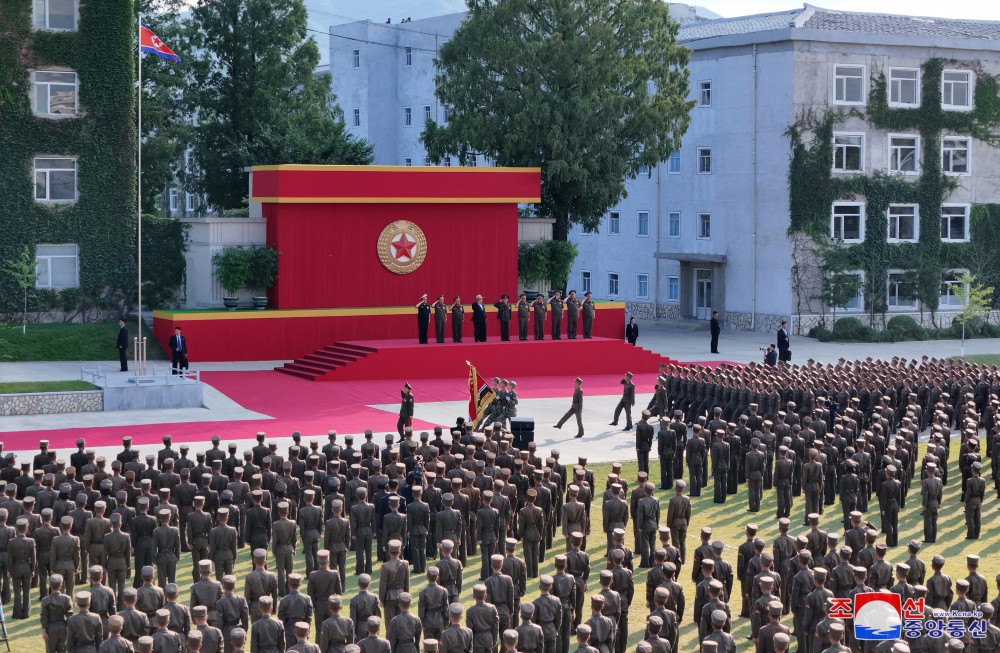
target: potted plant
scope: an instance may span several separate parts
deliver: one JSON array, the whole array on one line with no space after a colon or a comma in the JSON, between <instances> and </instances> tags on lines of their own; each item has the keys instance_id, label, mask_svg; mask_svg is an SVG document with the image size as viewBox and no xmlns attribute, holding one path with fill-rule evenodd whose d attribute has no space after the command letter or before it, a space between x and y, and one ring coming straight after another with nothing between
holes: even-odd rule
<instances>
[{"instance_id":1,"label":"potted plant","mask_svg":"<svg viewBox=\"0 0 1000 653\"><path fill-rule=\"evenodd\" d=\"M247 282L249 288L259 291L265 291L275 283L278 271L278 258L281 253L271 247L253 247L245 251L249 262L249 272ZM264 310L267 306L267 296L263 294L253 296L252 300L255 309Z\"/></svg>"},{"instance_id":2,"label":"potted plant","mask_svg":"<svg viewBox=\"0 0 1000 653\"><path fill-rule=\"evenodd\" d=\"M246 250L236 247L228 247L212 255L212 262L215 269L215 273L226 294L223 298L224 306L231 311L235 311L239 301L235 294L247 284L250 268Z\"/></svg>"}]
</instances>

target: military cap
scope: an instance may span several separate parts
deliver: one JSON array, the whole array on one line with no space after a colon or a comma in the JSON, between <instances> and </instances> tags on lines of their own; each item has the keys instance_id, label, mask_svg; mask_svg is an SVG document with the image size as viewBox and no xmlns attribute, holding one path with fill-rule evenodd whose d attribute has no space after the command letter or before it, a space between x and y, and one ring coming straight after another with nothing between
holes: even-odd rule
<instances>
[{"instance_id":1,"label":"military cap","mask_svg":"<svg viewBox=\"0 0 1000 653\"><path fill-rule=\"evenodd\" d=\"M964 579L958 579L956 582L956 586L957 588L966 590L969 588L969 584L968 580Z\"/></svg>"},{"instance_id":2,"label":"military cap","mask_svg":"<svg viewBox=\"0 0 1000 653\"><path fill-rule=\"evenodd\" d=\"M328 604L337 607L342 606L342 597L339 595L330 595L328 599Z\"/></svg>"},{"instance_id":3,"label":"military cap","mask_svg":"<svg viewBox=\"0 0 1000 653\"><path fill-rule=\"evenodd\" d=\"M191 608L192 616L197 617L202 617L207 616L208 609L207 606L202 605L198 605Z\"/></svg>"},{"instance_id":4,"label":"military cap","mask_svg":"<svg viewBox=\"0 0 1000 653\"><path fill-rule=\"evenodd\" d=\"M518 541L514 538L505 538L505 548L508 550L513 550L516 548ZM575 533L570 535L575 538Z\"/></svg>"},{"instance_id":5,"label":"military cap","mask_svg":"<svg viewBox=\"0 0 1000 653\"><path fill-rule=\"evenodd\" d=\"M768 614L772 616L780 616L783 611L783 605L780 601L774 600L768 603Z\"/></svg>"},{"instance_id":6,"label":"military cap","mask_svg":"<svg viewBox=\"0 0 1000 653\"><path fill-rule=\"evenodd\" d=\"M456 602L449 605L449 614L454 615L461 615L464 611L462 604Z\"/></svg>"},{"instance_id":7,"label":"military cap","mask_svg":"<svg viewBox=\"0 0 1000 653\"><path fill-rule=\"evenodd\" d=\"M378 629L381 625L381 618L377 616L373 615L368 617L367 622L367 626L369 630L374 630Z\"/></svg>"},{"instance_id":8,"label":"military cap","mask_svg":"<svg viewBox=\"0 0 1000 653\"><path fill-rule=\"evenodd\" d=\"M827 577L827 569L823 567L817 567L813 569L814 580L821 582L824 582Z\"/></svg>"},{"instance_id":9,"label":"military cap","mask_svg":"<svg viewBox=\"0 0 1000 653\"><path fill-rule=\"evenodd\" d=\"M713 578L709 583L708 587L710 591L722 591L724 588L723 584L719 581Z\"/></svg>"},{"instance_id":10,"label":"military cap","mask_svg":"<svg viewBox=\"0 0 1000 653\"><path fill-rule=\"evenodd\" d=\"M880 542L875 545L875 549L878 551L884 552L887 550L887 546L884 542Z\"/></svg>"},{"instance_id":11,"label":"military cap","mask_svg":"<svg viewBox=\"0 0 1000 653\"><path fill-rule=\"evenodd\" d=\"M582 622L577 628L577 634L587 637L591 634L592 630L590 626ZM602 604L603 602L603 597L600 597ZM596 598L592 597L592 601Z\"/></svg>"},{"instance_id":12,"label":"military cap","mask_svg":"<svg viewBox=\"0 0 1000 653\"><path fill-rule=\"evenodd\" d=\"M904 642L897 642L892 645L891 653L910 653L910 648L908 644Z\"/></svg>"},{"instance_id":13,"label":"military cap","mask_svg":"<svg viewBox=\"0 0 1000 653\"><path fill-rule=\"evenodd\" d=\"M63 576L60 574L52 574L49 578L49 585L54 586L61 585L63 582Z\"/></svg>"},{"instance_id":14,"label":"military cap","mask_svg":"<svg viewBox=\"0 0 1000 653\"><path fill-rule=\"evenodd\" d=\"M721 551L724 550L724 543L720 540L716 540L711 543L711 548L717 551Z\"/></svg>"},{"instance_id":15,"label":"military cap","mask_svg":"<svg viewBox=\"0 0 1000 653\"><path fill-rule=\"evenodd\" d=\"M790 635L783 632L779 632L774 634L773 641L777 644L787 646L790 642Z\"/></svg>"},{"instance_id":16,"label":"military cap","mask_svg":"<svg viewBox=\"0 0 1000 653\"><path fill-rule=\"evenodd\" d=\"M980 559L980 555L967 555L966 557L967 565L974 566L978 566Z\"/></svg>"},{"instance_id":17,"label":"military cap","mask_svg":"<svg viewBox=\"0 0 1000 653\"><path fill-rule=\"evenodd\" d=\"M533 614L534 609L534 605L529 602L525 602L520 604L520 609L523 614L528 615Z\"/></svg>"},{"instance_id":18,"label":"military cap","mask_svg":"<svg viewBox=\"0 0 1000 653\"><path fill-rule=\"evenodd\" d=\"M302 580L302 575L297 573L292 573L287 575L287 580L290 584L294 585L298 585Z\"/></svg>"},{"instance_id":19,"label":"military cap","mask_svg":"<svg viewBox=\"0 0 1000 653\"><path fill-rule=\"evenodd\" d=\"M91 599L91 593L88 591L80 591L75 594L75 597L77 605L86 605Z\"/></svg>"},{"instance_id":20,"label":"military cap","mask_svg":"<svg viewBox=\"0 0 1000 653\"><path fill-rule=\"evenodd\" d=\"M539 582L540 586L545 587L551 587L554 581L551 575L544 575L539 578ZM485 591L485 586L483 586L483 587Z\"/></svg>"},{"instance_id":21,"label":"military cap","mask_svg":"<svg viewBox=\"0 0 1000 653\"><path fill-rule=\"evenodd\" d=\"M842 636L845 631L844 624L833 621L829 626L829 631L831 634L838 635Z\"/></svg>"},{"instance_id":22,"label":"military cap","mask_svg":"<svg viewBox=\"0 0 1000 653\"><path fill-rule=\"evenodd\" d=\"M402 546L402 542L397 539L393 539L388 542L388 550L393 553L397 553L401 551Z\"/></svg>"},{"instance_id":23,"label":"military cap","mask_svg":"<svg viewBox=\"0 0 1000 653\"><path fill-rule=\"evenodd\" d=\"M727 615L724 611L720 610L714 610L711 614L711 619L713 624L723 625L727 619Z\"/></svg>"},{"instance_id":24,"label":"military cap","mask_svg":"<svg viewBox=\"0 0 1000 653\"><path fill-rule=\"evenodd\" d=\"M716 641L706 639L701 642L701 653L716 653L718 649L718 645Z\"/></svg>"}]
</instances>

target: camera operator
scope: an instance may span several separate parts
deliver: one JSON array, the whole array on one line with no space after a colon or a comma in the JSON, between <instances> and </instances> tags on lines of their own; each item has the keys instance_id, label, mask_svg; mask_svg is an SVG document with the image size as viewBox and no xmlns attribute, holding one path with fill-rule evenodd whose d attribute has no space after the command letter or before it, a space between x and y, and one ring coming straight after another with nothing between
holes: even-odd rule
<instances>
[{"instance_id":1,"label":"camera operator","mask_svg":"<svg viewBox=\"0 0 1000 653\"><path fill-rule=\"evenodd\" d=\"M778 355L774 344L770 344L766 350L762 349L761 351L765 351L764 358L764 363L769 366L774 367L776 366Z\"/></svg>"}]
</instances>

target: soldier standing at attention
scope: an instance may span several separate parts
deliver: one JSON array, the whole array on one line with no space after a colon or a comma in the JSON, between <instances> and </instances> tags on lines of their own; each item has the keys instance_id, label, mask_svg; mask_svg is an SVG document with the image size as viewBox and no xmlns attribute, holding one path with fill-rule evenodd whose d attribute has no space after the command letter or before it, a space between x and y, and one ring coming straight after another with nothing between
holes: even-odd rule
<instances>
[{"instance_id":1,"label":"soldier standing at attention","mask_svg":"<svg viewBox=\"0 0 1000 653\"><path fill-rule=\"evenodd\" d=\"M32 579L37 567L37 562L35 541L27 537L28 522L25 518L17 519L15 526L16 536L8 542L7 551L7 566L12 578L14 589L14 602L12 618L17 619L26 619L29 615L29 598Z\"/></svg>"},{"instance_id":2,"label":"soldier standing at attention","mask_svg":"<svg viewBox=\"0 0 1000 653\"><path fill-rule=\"evenodd\" d=\"M538 293L531 305L533 310L534 328L534 340L544 340L544 327L547 310L547 304L541 293Z\"/></svg>"},{"instance_id":3,"label":"soldier standing at attention","mask_svg":"<svg viewBox=\"0 0 1000 653\"><path fill-rule=\"evenodd\" d=\"M53 572L60 575L65 579L67 590L71 595L77 576L77 571L81 564L80 543L78 538L70 533L73 523L73 518L67 515L60 520L60 534L53 539L50 555L50 567ZM1 508L0 511L7 512Z\"/></svg>"},{"instance_id":4,"label":"soldier standing at attention","mask_svg":"<svg viewBox=\"0 0 1000 653\"><path fill-rule=\"evenodd\" d=\"M408 592L404 592L399 595L398 604L400 612L390 620L387 626L387 637L392 653L419 653L419 644L423 627L421 620L409 612L413 596Z\"/></svg>"},{"instance_id":5,"label":"soldier standing at attention","mask_svg":"<svg viewBox=\"0 0 1000 653\"><path fill-rule=\"evenodd\" d=\"M582 379L578 377L574 380L575 385L573 393L571 407L554 427L561 430L563 424L571 417L575 415L578 426L578 434L574 437L582 438L584 434L582 419L583 393L581 387L582 383Z\"/></svg>"},{"instance_id":6,"label":"soldier standing at attention","mask_svg":"<svg viewBox=\"0 0 1000 653\"><path fill-rule=\"evenodd\" d=\"M289 506L287 502L283 501L277 504L278 518L272 525L272 533L271 550L274 556L277 575L278 595L282 597L288 592L286 580L288 575L292 572L297 536L295 523L288 518Z\"/></svg>"},{"instance_id":7,"label":"soldier standing at attention","mask_svg":"<svg viewBox=\"0 0 1000 653\"><path fill-rule=\"evenodd\" d=\"M461 603L451 603L448 609L450 624L441 634L439 641L440 653L470 653L473 649L474 634L470 628L461 626L461 619L464 609Z\"/></svg>"},{"instance_id":8,"label":"soldier standing at attention","mask_svg":"<svg viewBox=\"0 0 1000 653\"><path fill-rule=\"evenodd\" d=\"M583 330L583 337L589 340L592 336L592 331L595 315L595 305L591 297L591 292L587 290L584 294L584 300L581 308L582 312Z\"/></svg>"},{"instance_id":9,"label":"soldier standing at attention","mask_svg":"<svg viewBox=\"0 0 1000 653\"><path fill-rule=\"evenodd\" d=\"M444 301L444 296L442 293L431 306L434 314L435 329L436 343L445 343L445 328L448 309Z\"/></svg>"},{"instance_id":10,"label":"soldier standing at attention","mask_svg":"<svg viewBox=\"0 0 1000 653\"><path fill-rule=\"evenodd\" d=\"M251 653L283 653L286 646L285 641L284 628L280 621L272 615L273 601L270 596L263 596L258 601L260 616L253 624L250 631L251 645Z\"/></svg>"},{"instance_id":11,"label":"soldier standing at attention","mask_svg":"<svg viewBox=\"0 0 1000 653\"><path fill-rule=\"evenodd\" d=\"M424 636L428 639L437 639L448 622L448 591L438 583L439 571L437 567L429 567L427 571L427 585L421 591L418 598L418 615L423 627Z\"/></svg>"},{"instance_id":12,"label":"soldier standing at attention","mask_svg":"<svg viewBox=\"0 0 1000 653\"><path fill-rule=\"evenodd\" d=\"M379 587L379 599L385 611L385 620L390 623L399 612L399 607L398 603L400 594L409 591L409 565L400 559L402 544L400 540L392 539L388 544L388 551L390 559L382 565L380 572Z\"/></svg>"},{"instance_id":13,"label":"soldier standing at attention","mask_svg":"<svg viewBox=\"0 0 1000 653\"><path fill-rule=\"evenodd\" d=\"M372 569L372 548L375 529L375 513L374 506L367 501L367 489L359 486L356 491L356 502L351 506L350 521L350 530L356 554L356 574L370 574Z\"/></svg>"},{"instance_id":14,"label":"soldier standing at attention","mask_svg":"<svg viewBox=\"0 0 1000 653\"><path fill-rule=\"evenodd\" d=\"M330 553L331 564L337 568L342 581L346 581L346 563L347 553L351 545L350 521L343 516L343 500L334 498L329 504L332 511L332 516L326 523L324 535L324 549Z\"/></svg>"},{"instance_id":15,"label":"soldier standing at attention","mask_svg":"<svg viewBox=\"0 0 1000 653\"><path fill-rule=\"evenodd\" d=\"M113 513L110 518L111 530L103 536L103 541L106 558L107 580L109 587L114 591L118 601L118 608L120 608L125 586L125 581L131 566L132 545L129 535L121 530L121 513Z\"/></svg>"},{"instance_id":16,"label":"soldier standing at attention","mask_svg":"<svg viewBox=\"0 0 1000 653\"><path fill-rule=\"evenodd\" d=\"M169 525L171 513L167 508L157 512L158 527L153 531L153 542L158 580L158 585L162 587L169 583L174 583L176 579L176 568L180 555L180 540L178 528Z\"/></svg>"},{"instance_id":17,"label":"soldier standing at attention","mask_svg":"<svg viewBox=\"0 0 1000 653\"><path fill-rule=\"evenodd\" d=\"M568 339L576 339L577 335L577 329L580 303L576 295L576 290L570 290L565 302L566 310L566 331Z\"/></svg>"},{"instance_id":18,"label":"soldier standing at attention","mask_svg":"<svg viewBox=\"0 0 1000 653\"><path fill-rule=\"evenodd\" d=\"M496 651L499 634L499 616L496 607L492 604L486 602L487 587L483 584L476 584L473 588L473 593L475 604L469 608L466 614L466 624L473 632L472 653L492 653Z\"/></svg>"},{"instance_id":19,"label":"soldier standing at attention","mask_svg":"<svg viewBox=\"0 0 1000 653\"><path fill-rule=\"evenodd\" d=\"M108 639L101 643L98 649L98 653L133 653L133 644L121 636L121 632L125 621L120 617L116 615L111 617L108 622Z\"/></svg>"},{"instance_id":20,"label":"soldier standing at attention","mask_svg":"<svg viewBox=\"0 0 1000 653\"><path fill-rule=\"evenodd\" d=\"M425 292L421 297L417 305L416 304L418 323L418 340L420 344L427 344L428 340L428 329L430 318L431 308L427 301L427 296ZM253 647L253 632L251 634L251 643ZM259 460L254 462L259 464ZM255 649L253 653L258 653Z\"/></svg>"},{"instance_id":21,"label":"soldier standing at attention","mask_svg":"<svg viewBox=\"0 0 1000 653\"><path fill-rule=\"evenodd\" d=\"M697 424L694 427L692 438L688 439L685 446L687 462L692 486L691 496L695 497L701 495L701 490L705 484L705 480L706 444L705 440L701 435L701 430Z\"/></svg>"},{"instance_id":22,"label":"soldier standing at attention","mask_svg":"<svg viewBox=\"0 0 1000 653\"><path fill-rule=\"evenodd\" d=\"M538 568L540 544L544 526L544 520L541 508L536 506L537 492L536 488L529 488L526 494L526 504L518 513L518 534L523 544L528 578L538 578Z\"/></svg>"},{"instance_id":23,"label":"soldier standing at attention","mask_svg":"<svg viewBox=\"0 0 1000 653\"><path fill-rule=\"evenodd\" d=\"M98 643L104 640L102 623L100 617L89 610L91 595L89 591L81 591L75 595L78 612L67 620L66 650L70 653L96 653Z\"/></svg>"},{"instance_id":24,"label":"soldier standing at attention","mask_svg":"<svg viewBox=\"0 0 1000 653\"><path fill-rule=\"evenodd\" d=\"M966 539L979 539L981 524L981 506L985 496L986 486L986 481L981 477L982 465L978 460L971 465L971 475L967 480L964 488L965 506L965 517L967 529Z\"/></svg>"},{"instance_id":25,"label":"soldier standing at attention","mask_svg":"<svg viewBox=\"0 0 1000 653\"><path fill-rule=\"evenodd\" d=\"M660 467L660 489L667 490L671 488L673 481L673 458L674 452L673 431L665 419L660 419L659 424L659 429L656 437L659 463ZM639 462L639 470L648 472L648 460L649 452L641 452L642 447L648 440L650 450L652 446L653 426L646 421L653 415L649 409L643 411L642 418L637 424L636 429L637 447ZM648 432L643 431L648 427Z\"/></svg>"},{"instance_id":26,"label":"soldier standing at attention","mask_svg":"<svg viewBox=\"0 0 1000 653\"><path fill-rule=\"evenodd\" d=\"M560 599L551 593L551 589L554 582L552 576L544 575L539 578L539 589L540 595L533 603L534 620L542 629L545 652L554 653L560 630L562 614L562 605Z\"/></svg>"},{"instance_id":27,"label":"soldier standing at attention","mask_svg":"<svg viewBox=\"0 0 1000 653\"><path fill-rule=\"evenodd\" d=\"M267 549L259 548L252 551L252 556L254 569L245 577L244 590L244 596L248 602L251 620L255 621L260 618L260 600L264 597L269 597L272 606L277 601L278 593L278 585L276 575L267 569Z\"/></svg>"},{"instance_id":28,"label":"soldier standing at attention","mask_svg":"<svg viewBox=\"0 0 1000 653\"><path fill-rule=\"evenodd\" d=\"M216 615L216 624L222 635L225 653L233 653L233 647L231 641L233 632L238 629L246 630L249 626L250 622L249 604L245 596L233 594L236 584L236 576L227 575L222 578L222 589L223 593L215 605Z\"/></svg>"},{"instance_id":29,"label":"soldier standing at attention","mask_svg":"<svg viewBox=\"0 0 1000 653\"><path fill-rule=\"evenodd\" d=\"M744 459L745 473L748 490L748 508L750 512L759 512L762 498L764 473L766 464L766 451L753 445L752 440L750 448ZM791 490L791 462L786 460L784 465L778 465L788 477L782 481L787 485L778 487L778 518L785 516L785 507L782 503L782 487L786 488L784 493L790 496ZM783 454L779 451L779 464L782 459Z\"/></svg>"},{"instance_id":30,"label":"soldier standing at attention","mask_svg":"<svg viewBox=\"0 0 1000 653\"><path fill-rule=\"evenodd\" d=\"M346 647L355 641L355 627L353 621L349 618L341 615L342 607L342 598L338 595L331 595L327 600L329 612L329 616L322 624L318 641L321 651L328 653L346 653Z\"/></svg>"},{"instance_id":31,"label":"soldier standing at attention","mask_svg":"<svg viewBox=\"0 0 1000 653\"><path fill-rule=\"evenodd\" d=\"M310 627L308 622L296 622L294 625L294 635L295 643L287 648L287 651L298 653L321 653L319 646L308 641Z\"/></svg>"},{"instance_id":32,"label":"soldier standing at attention","mask_svg":"<svg viewBox=\"0 0 1000 653\"><path fill-rule=\"evenodd\" d=\"M613 421L608 425L617 426L620 413L624 410L626 417L626 424L624 431L632 431L632 423L631 410L635 403L635 386L632 381L633 375L631 372L626 372L625 376L621 381L623 388L623 394L621 399L615 409ZM650 442L645 450L646 458L645 467L640 459L639 471L648 471L648 453L651 447L652 436L650 433ZM639 445L637 440L637 449Z\"/></svg>"},{"instance_id":33,"label":"soldier standing at attention","mask_svg":"<svg viewBox=\"0 0 1000 653\"><path fill-rule=\"evenodd\" d=\"M451 325L453 342L457 343L461 343L462 339L462 330L464 319L464 307L461 302L460 297L456 295L450 308L451 314Z\"/></svg>"},{"instance_id":34,"label":"soldier standing at attention","mask_svg":"<svg viewBox=\"0 0 1000 653\"><path fill-rule=\"evenodd\" d=\"M312 602L308 595L302 594L299 590L302 578L298 573L292 573L287 577L288 587L288 593L279 601L278 614L278 620L284 624L285 640L286 648L294 642L294 627L297 622L304 622L308 624L312 620L314 610Z\"/></svg>"},{"instance_id":35,"label":"soldier standing at attention","mask_svg":"<svg viewBox=\"0 0 1000 653\"><path fill-rule=\"evenodd\" d=\"M189 607L205 606L208 610L206 617L213 626L218 624L218 619L216 605L222 596L222 582L211 579L212 562L206 559L199 562L200 580L191 586L190 591Z\"/></svg>"},{"instance_id":36,"label":"soldier standing at attention","mask_svg":"<svg viewBox=\"0 0 1000 653\"><path fill-rule=\"evenodd\" d=\"M511 307L509 303L509 296L506 294L502 294L500 301L494 304L497 311L497 315L500 325L500 341L510 341L510 323L512 315Z\"/></svg>"},{"instance_id":37,"label":"soldier standing at attention","mask_svg":"<svg viewBox=\"0 0 1000 653\"><path fill-rule=\"evenodd\" d=\"M686 560L686 535L691 516L691 498L683 494L687 483L682 479L677 479L674 484L675 494L669 499L667 521L671 536L671 544L680 551L680 558L677 564L677 570L679 575L681 566Z\"/></svg>"},{"instance_id":38,"label":"soldier standing at attention","mask_svg":"<svg viewBox=\"0 0 1000 653\"><path fill-rule=\"evenodd\" d=\"M397 424L397 431L401 439L404 435L404 430L408 427L410 427L415 410L415 401L411 391L411 387L408 383L404 383L401 392L401 402Z\"/></svg>"},{"instance_id":39,"label":"soldier standing at attention","mask_svg":"<svg viewBox=\"0 0 1000 653\"><path fill-rule=\"evenodd\" d=\"M561 326L564 310L564 303L561 297L561 292L556 290L548 302L551 306L552 315L551 324L551 335L553 340L557 340L561 339Z\"/></svg>"},{"instance_id":40,"label":"soldier standing at attention","mask_svg":"<svg viewBox=\"0 0 1000 653\"><path fill-rule=\"evenodd\" d=\"M712 445L711 451L713 475L714 503L725 503L728 491L728 486L730 455L730 445L724 441L725 430L719 429L714 434L715 440Z\"/></svg>"},{"instance_id":41,"label":"soldier standing at attention","mask_svg":"<svg viewBox=\"0 0 1000 653\"><path fill-rule=\"evenodd\" d=\"M47 579L49 587L49 592L40 602L40 616L41 634L45 643L46 653L66 653L67 627L67 621L72 612L72 601L68 595L62 593L63 577L59 574L54 574ZM40 579L40 583L46 580Z\"/></svg>"},{"instance_id":42,"label":"soldier standing at attention","mask_svg":"<svg viewBox=\"0 0 1000 653\"><path fill-rule=\"evenodd\" d=\"M530 306L528 302L526 293L520 293L517 304L518 324L518 337L520 341L527 341L528 337L528 325L530 313Z\"/></svg>"},{"instance_id":43,"label":"soldier standing at attention","mask_svg":"<svg viewBox=\"0 0 1000 653\"><path fill-rule=\"evenodd\" d=\"M236 529L228 524L229 508L220 508L216 511L218 525L210 531L209 540L209 556L215 567L216 578L217 582L225 575L233 573L233 568L237 555L238 535Z\"/></svg>"},{"instance_id":44,"label":"soldier standing at attention","mask_svg":"<svg viewBox=\"0 0 1000 653\"><path fill-rule=\"evenodd\" d=\"M943 498L943 486L941 480L936 476L937 466L934 462L928 462L924 471L924 478L921 483L921 491L923 522L924 542L932 543L936 542L938 513Z\"/></svg>"},{"instance_id":45,"label":"soldier standing at attention","mask_svg":"<svg viewBox=\"0 0 1000 653\"><path fill-rule=\"evenodd\" d=\"M343 582L338 571L330 569L329 560L330 562L329 552L321 549L317 554L318 568L310 573L307 578L309 595L313 603L316 623L316 633L320 632L323 621L328 617L328 598L333 595L340 595L343 591Z\"/></svg>"},{"instance_id":46,"label":"soldier standing at attention","mask_svg":"<svg viewBox=\"0 0 1000 653\"><path fill-rule=\"evenodd\" d=\"M895 479L896 467L889 464L885 469L886 476L879 488L877 493L884 530L886 534L886 545L892 547L898 546L898 517L901 494L901 482Z\"/></svg>"},{"instance_id":47,"label":"soldier standing at attention","mask_svg":"<svg viewBox=\"0 0 1000 653\"><path fill-rule=\"evenodd\" d=\"M302 493L304 504L299 510L297 518L306 562L306 576L317 568L317 557L319 542L324 527L323 510L314 504L315 490L307 489Z\"/></svg>"},{"instance_id":48,"label":"soldier standing at attention","mask_svg":"<svg viewBox=\"0 0 1000 653\"><path fill-rule=\"evenodd\" d=\"M778 448L778 457L776 461L773 476L773 482L776 490L777 508L777 519L789 517L792 504L794 477L794 461L789 458L789 448L783 445ZM761 479L763 478L763 471L766 464L766 449L759 463L755 463L755 467L760 467ZM757 486L760 490L751 489L751 492L762 494L762 480ZM747 472L748 486L750 485L749 464L747 462ZM756 504L759 511L759 499ZM749 452L746 459L749 459Z\"/></svg>"},{"instance_id":49,"label":"soldier standing at attention","mask_svg":"<svg viewBox=\"0 0 1000 653\"><path fill-rule=\"evenodd\" d=\"M656 535L660 519L660 508L659 499L653 496L655 485L648 481L643 485L644 496L639 500L636 517L640 531L640 567L650 567L656 540Z\"/></svg>"}]
</instances>

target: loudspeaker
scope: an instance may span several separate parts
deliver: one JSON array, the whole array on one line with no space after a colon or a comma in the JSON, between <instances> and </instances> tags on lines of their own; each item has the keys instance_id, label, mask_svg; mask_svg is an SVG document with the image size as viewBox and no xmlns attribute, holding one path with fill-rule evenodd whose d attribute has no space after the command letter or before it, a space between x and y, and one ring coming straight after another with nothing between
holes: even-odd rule
<instances>
[{"instance_id":1,"label":"loudspeaker","mask_svg":"<svg viewBox=\"0 0 1000 653\"><path fill-rule=\"evenodd\" d=\"M511 419L511 431L514 436L513 446L518 449L523 449L527 448L528 443L533 442L534 438L534 422L533 418L527 417L515 417Z\"/></svg>"}]
</instances>

